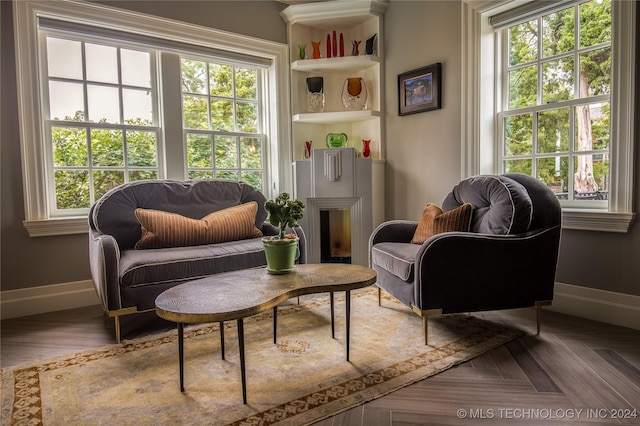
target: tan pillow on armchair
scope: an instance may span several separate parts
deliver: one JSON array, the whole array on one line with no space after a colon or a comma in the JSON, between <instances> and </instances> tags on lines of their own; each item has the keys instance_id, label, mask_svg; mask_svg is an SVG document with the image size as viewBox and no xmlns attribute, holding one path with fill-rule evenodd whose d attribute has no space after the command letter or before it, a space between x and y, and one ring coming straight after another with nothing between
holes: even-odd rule
<instances>
[{"instance_id":1,"label":"tan pillow on armchair","mask_svg":"<svg viewBox=\"0 0 640 426\"><path fill-rule=\"evenodd\" d=\"M434 235L445 232L462 231L468 232L470 228L473 210L473 205L468 202L452 210L445 212L438 206L432 203L428 203L423 210L421 217L411 242L415 244L422 244L429 238Z\"/></svg>"}]
</instances>

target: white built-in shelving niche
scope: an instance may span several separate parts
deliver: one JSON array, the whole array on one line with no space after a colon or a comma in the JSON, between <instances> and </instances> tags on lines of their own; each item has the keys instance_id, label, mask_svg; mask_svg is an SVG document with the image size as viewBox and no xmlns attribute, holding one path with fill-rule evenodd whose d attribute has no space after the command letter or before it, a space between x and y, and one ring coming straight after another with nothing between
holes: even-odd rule
<instances>
[{"instance_id":1,"label":"white built-in shelving niche","mask_svg":"<svg viewBox=\"0 0 640 426\"><path fill-rule=\"evenodd\" d=\"M384 94L383 61L383 16L388 3L380 0L356 1L338 1L291 5L280 13L288 26L288 43L290 48L292 131L294 160L304 159L304 141L312 141L315 148L325 148L327 133L346 133L349 139L349 146L362 151L362 139L370 139L373 161L384 159L384 104L380 98ZM346 111L342 104L341 95L344 82L349 77L362 77L367 85L368 103L366 110L356 111ZM307 109L306 78L322 76L324 80L325 108L323 113L310 113ZM342 32L344 43L344 57L326 57L327 34L333 36L334 30L338 37ZM366 40L375 35L374 54L368 56L365 52ZM312 41L320 41L321 59L312 59ZM352 56L352 40L360 40L360 56ZM300 59L298 45L306 44L306 59Z\"/></svg>"}]
</instances>

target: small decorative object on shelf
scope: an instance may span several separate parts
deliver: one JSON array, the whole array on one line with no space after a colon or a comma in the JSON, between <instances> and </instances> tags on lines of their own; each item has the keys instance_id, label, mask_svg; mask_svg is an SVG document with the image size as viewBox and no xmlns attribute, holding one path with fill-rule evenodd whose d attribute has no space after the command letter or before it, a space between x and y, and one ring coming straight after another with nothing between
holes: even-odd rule
<instances>
[{"instance_id":1,"label":"small decorative object on shelf","mask_svg":"<svg viewBox=\"0 0 640 426\"><path fill-rule=\"evenodd\" d=\"M323 89L323 77L308 77L306 81L307 85L308 108L308 112L314 113L323 112L324 110L324 105L325 101Z\"/></svg>"},{"instance_id":2,"label":"small decorative object on shelf","mask_svg":"<svg viewBox=\"0 0 640 426\"><path fill-rule=\"evenodd\" d=\"M375 41L377 34L376 32L371 38L367 39L365 47L365 53L368 55L374 55L375 53Z\"/></svg>"},{"instance_id":3,"label":"small decorative object on shelf","mask_svg":"<svg viewBox=\"0 0 640 426\"><path fill-rule=\"evenodd\" d=\"M363 139L362 141L363 145L363 149L362 154L364 158L369 158L371 153L370 148L370 146L371 140L367 140Z\"/></svg>"},{"instance_id":4,"label":"small decorative object on shelf","mask_svg":"<svg viewBox=\"0 0 640 426\"><path fill-rule=\"evenodd\" d=\"M361 42L361 41L356 40L352 40L352 56L359 56L359 46Z\"/></svg>"},{"instance_id":5,"label":"small decorative object on shelf","mask_svg":"<svg viewBox=\"0 0 640 426\"><path fill-rule=\"evenodd\" d=\"M320 50L320 41L312 41L313 53L313 59L318 59L321 57Z\"/></svg>"},{"instance_id":6,"label":"small decorative object on shelf","mask_svg":"<svg viewBox=\"0 0 640 426\"><path fill-rule=\"evenodd\" d=\"M298 45L299 53L299 59L305 59L306 55L306 44L300 44Z\"/></svg>"},{"instance_id":7,"label":"small decorative object on shelf","mask_svg":"<svg viewBox=\"0 0 640 426\"><path fill-rule=\"evenodd\" d=\"M332 34L333 35L332 42L332 51L333 57L337 57L338 56L337 43L336 31L334 30Z\"/></svg>"},{"instance_id":8,"label":"small decorative object on shelf","mask_svg":"<svg viewBox=\"0 0 640 426\"><path fill-rule=\"evenodd\" d=\"M344 83L342 93L342 101L343 105L346 110L362 110L367 108L367 99L368 97L366 85L363 78L356 77L354 78L347 78Z\"/></svg>"},{"instance_id":9,"label":"small decorative object on shelf","mask_svg":"<svg viewBox=\"0 0 640 426\"><path fill-rule=\"evenodd\" d=\"M304 158L306 159L310 159L311 157L311 155L312 141L305 141L305 147Z\"/></svg>"},{"instance_id":10,"label":"small decorative object on shelf","mask_svg":"<svg viewBox=\"0 0 640 426\"><path fill-rule=\"evenodd\" d=\"M327 146L330 148L343 148L347 146L348 142L348 136L344 133L329 133L326 138Z\"/></svg>"},{"instance_id":11,"label":"small decorative object on shelf","mask_svg":"<svg viewBox=\"0 0 640 426\"><path fill-rule=\"evenodd\" d=\"M344 40L343 33L340 33L339 48L339 53L340 57L344 57Z\"/></svg>"}]
</instances>

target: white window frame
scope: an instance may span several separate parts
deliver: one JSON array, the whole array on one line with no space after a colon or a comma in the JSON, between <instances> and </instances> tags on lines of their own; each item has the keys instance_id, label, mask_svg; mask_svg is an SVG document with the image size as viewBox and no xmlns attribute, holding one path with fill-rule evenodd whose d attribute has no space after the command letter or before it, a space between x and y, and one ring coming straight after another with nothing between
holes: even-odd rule
<instances>
[{"instance_id":1,"label":"white window frame","mask_svg":"<svg viewBox=\"0 0 640 426\"><path fill-rule=\"evenodd\" d=\"M264 125L268 140L265 149L267 176L264 192L267 197L293 186L292 170L290 166L292 159L289 95L288 49L286 44L263 40L163 18L75 0L23 0L14 3L14 16L18 101L25 215L24 225L30 236L44 236L86 233L88 229L86 216L54 218L50 216L48 198L49 198L43 124L40 107L44 97L39 75L38 18L44 17L81 23L93 26L130 31L149 36L260 57L272 61L264 91L264 103L273 113Z\"/></svg>"},{"instance_id":2,"label":"white window frame","mask_svg":"<svg viewBox=\"0 0 640 426\"><path fill-rule=\"evenodd\" d=\"M482 174L498 173L499 168L497 146L499 139L497 115L501 106L500 68L501 50L500 34L489 25L489 17L521 5L522 1L510 0L482 1L464 0L462 7L462 99L461 178ZM562 226L566 229L618 232L627 233L637 213L633 212L635 120L634 116L636 31L636 1L612 0L612 52L614 59L612 67L611 108L610 180L609 210L562 208Z\"/></svg>"}]
</instances>

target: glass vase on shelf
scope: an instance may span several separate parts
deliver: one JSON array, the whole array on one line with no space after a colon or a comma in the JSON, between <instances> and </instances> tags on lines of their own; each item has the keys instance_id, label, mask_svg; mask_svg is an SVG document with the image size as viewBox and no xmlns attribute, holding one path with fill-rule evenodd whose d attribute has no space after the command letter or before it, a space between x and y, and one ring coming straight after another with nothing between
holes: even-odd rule
<instances>
[{"instance_id":1,"label":"glass vase on shelf","mask_svg":"<svg viewBox=\"0 0 640 426\"><path fill-rule=\"evenodd\" d=\"M323 77L309 77L306 79L307 89L307 108L308 112L313 113L319 113L324 111L325 98L323 88Z\"/></svg>"},{"instance_id":2,"label":"glass vase on shelf","mask_svg":"<svg viewBox=\"0 0 640 426\"><path fill-rule=\"evenodd\" d=\"M354 78L347 78L344 83L342 93L342 102L345 109L354 111L357 110L362 110L367 108L367 102L368 96L365 82L363 78L356 77Z\"/></svg>"},{"instance_id":3,"label":"glass vase on shelf","mask_svg":"<svg viewBox=\"0 0 640 426\"><path fill-rule=\"evenodd\" d=\"M309 141L305 141L305 145L304 158L306 159L310 159L311 157L312 142L310 139Z\"/></svg>"},{"instance_id":4,"label":"glass vase on shelf","mask_svg":"<svg viewBox=\"0 0 640 426\"><path fill-rule=\"evenodd\" d=\"M370 147L371 140L370 139L368 140L362 139L363 148L362 155L365 158L369 158L371 154Z\"/></svg>"}]
</instances>

